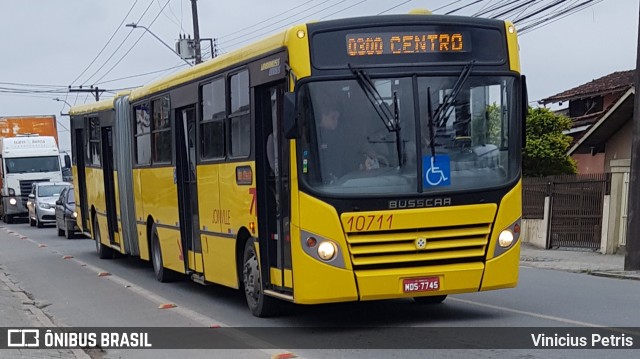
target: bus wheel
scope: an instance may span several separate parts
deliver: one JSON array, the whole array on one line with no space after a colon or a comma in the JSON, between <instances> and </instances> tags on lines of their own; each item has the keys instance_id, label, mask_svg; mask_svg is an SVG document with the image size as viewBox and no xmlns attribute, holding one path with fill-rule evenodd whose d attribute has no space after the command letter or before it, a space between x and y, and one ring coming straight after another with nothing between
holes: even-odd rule
<instances>
[{"instance_id":1,"label":"bus wheel","mask_svg":"<svg viewBox=\"0 0 640 359\"><path fill-rule=\"evenodd\" d=\"M99 224L95 215L93 219L94 234L94 238L96 246L96 250L98 255L100 259L106 259L113 258L113 250L101 243L101 237L99 228Z\"/></svg>"},{"instance_id":2,"label":"bus wheel","mask_svg":"<svg viewBox=\"0 0 640 359\"><path fill-rule=\"evenodd\" d=\"M243 283L247 304L252 314L258 317L267 317L275 314L277 304L275 299L264 294L263 285L261 279L260 269L254 244L255 240L251 239L246 242L243 259Z\"/></svg>"},{"instance_id":3,"label":"bus wheel","mask_svg":"<svg viewBox=\"0 0 640 359\"><path fill-rule=\"evenodd\" d=\"M163 264L161 248L159 244L159 239L155 225L152 230L152 239L151 243L152 249L152 262L155 275L158 281L165 283L168 282L175 281L178 277L177 273L165 268Z\"/></svg>"},{"instance_id":4,"label":"bus wheel","mask_svg":"<svg viewBox=\"0 0 640 359\"><path fill-rule=\"evenodd\" d=\"M442 302L446 299L447 295L441 295L437 296L433 296L415 297L413 299L415 303L422 304L438 304Z\"/></svg>"}]
</instances>

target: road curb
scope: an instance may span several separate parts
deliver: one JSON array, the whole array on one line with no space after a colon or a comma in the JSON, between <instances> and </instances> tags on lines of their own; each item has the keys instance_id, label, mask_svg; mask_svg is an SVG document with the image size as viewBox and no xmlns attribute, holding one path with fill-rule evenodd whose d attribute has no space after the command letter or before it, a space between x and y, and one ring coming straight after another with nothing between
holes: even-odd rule
<instances>
[{"instance_id":1,"label":"road curb","mask_svg":"<svg viewBox=\"0 0 640 359\"><path fill-rule=\"evenodd\" d=\"M588 274L595 276L611 278L623 279L632 280L640 280L640 272L615 271L593 271Z\"/></svg>"}]
</instances>

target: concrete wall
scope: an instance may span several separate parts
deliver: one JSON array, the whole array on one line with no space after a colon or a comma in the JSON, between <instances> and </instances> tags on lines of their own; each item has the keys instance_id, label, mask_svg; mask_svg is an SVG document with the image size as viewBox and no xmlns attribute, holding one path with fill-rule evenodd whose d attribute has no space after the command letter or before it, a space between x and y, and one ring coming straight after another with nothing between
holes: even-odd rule
<instances>
[{"instance_id":1,"label":"concrete wall","mask_svg":"<svg viewBox=\"0 0 640 359\"><path fill-rule=\"evenodd\" d=\"M523 242L528 243L534 246L542 249L546 248L547 236L547 221L542 219L523 219L522 224L522 234Z\"/></svg>"},{"instance_id":2,"label":"concrete wall","mask_svg":"<svg viewBox=\"0 0 640 359\"><path fill-rule=\"evenodd\" d=\"M522 241L530 244L536 247L544 249L547 248L547 244L549 220L550 219L549 214L550 201L549 197L545 197L544 210L544 219L522 219Z\"/></svg>"},{"instance_id":3,"label":"concrete wall","mask_svg":"<svg viewBox=\"0 0 640 359\"><path fill-rule=\"evenodd\" d=\"M628 196L628 192L625 191L625 173L629 173L630 169L630 159L624 159L620 160L614 160L610 162L611 174L611 189L609 199L609 208L608 213L604 212L603 224L607 221L606 233L603 225L603 234L602 243L600 251L604 254L613 254L618 252L620 245L620 240L622 225L622 221L626 219L625 212L622 207L627 205L627 201L622 199L624 195Z\"/></svg>"}]
</instances>

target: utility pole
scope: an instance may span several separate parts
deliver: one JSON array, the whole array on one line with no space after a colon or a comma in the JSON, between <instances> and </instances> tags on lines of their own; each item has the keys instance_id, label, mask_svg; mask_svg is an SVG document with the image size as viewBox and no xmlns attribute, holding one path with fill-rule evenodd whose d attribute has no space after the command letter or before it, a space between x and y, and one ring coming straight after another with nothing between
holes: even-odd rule
<instances>
[{"instance_id":1,"label":"utility pole","mask_svg":"<svg viewBox=\"0 0 640 359\"><path fill-rule=\"evenodd\" d=\"M638 200L640 193L640 96L639 92L640 86L640 15L639 13L638 28L638 37L636 66L634 79L635 85L632 138L631 163L628 198L628 212L626 242L626 252L625 257L624 270L640 270L640 200Z\"/></svg>"},{"instance_id":2,"label":"utility pole","mask_svg":"<svg viewBox=\"0 0 640 359\"><path fill-rule=\"evenodd\" d=\"M195 60L195 64L198 64L202 62L201 54L200 39L198 20L197 9L197 0L191 0L193 24L194 38Z\"/></svg>"},{"instance_id":3,"label":"utility pole","mask_svg":"<svg viewBox=\"0 0 640 359\"><path fill-rule=\"evenodd\" d=\"M96 101L99 101L100 94L104 92L105 90L103 89L99 89L96 85L96 87L91 86L89 89L85 89L80 86L80 88L74 89L72 89L70 85L69 88L69 92L84 92L84 93L88 92L93 94L95 98Z\"/></svg>"}]
</instances>

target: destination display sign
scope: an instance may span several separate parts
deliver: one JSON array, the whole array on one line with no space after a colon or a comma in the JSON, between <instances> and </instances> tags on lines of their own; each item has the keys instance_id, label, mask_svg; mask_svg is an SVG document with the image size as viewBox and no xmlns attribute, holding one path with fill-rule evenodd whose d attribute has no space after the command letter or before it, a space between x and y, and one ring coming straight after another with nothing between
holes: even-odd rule
<instances>
[{"instance_id":1,"label":"destination display sign","mask_svg":"<svg viewBox=\"0 0 640 359\"><path fill-rule=\"evenodd\" d=\"M344 29L312 31L314 27L310 25L311 36L310 47L313 68L321 70L344 69L351 67L382 67L386 68L408 66L443 66L464 64L474 60L477 66L492 65L495 69L508 68L507 61L508 57L505 30L501 28L479 27L460 25L409 25L402 25Z\"/></svg>"},{"instance_id":2,"label":"destination display sign","mask_svg":"<svg viewBox=\"0 0 640 359\"><path fill-rule=\"evenodd\" d=\"M346 44L347 54L352 57L361 56L396 55L434 53L458 53L471 51L472 42L469 32L386 32L382 33L368 33L346 34Z\"/></svg>"}]
</instances>

